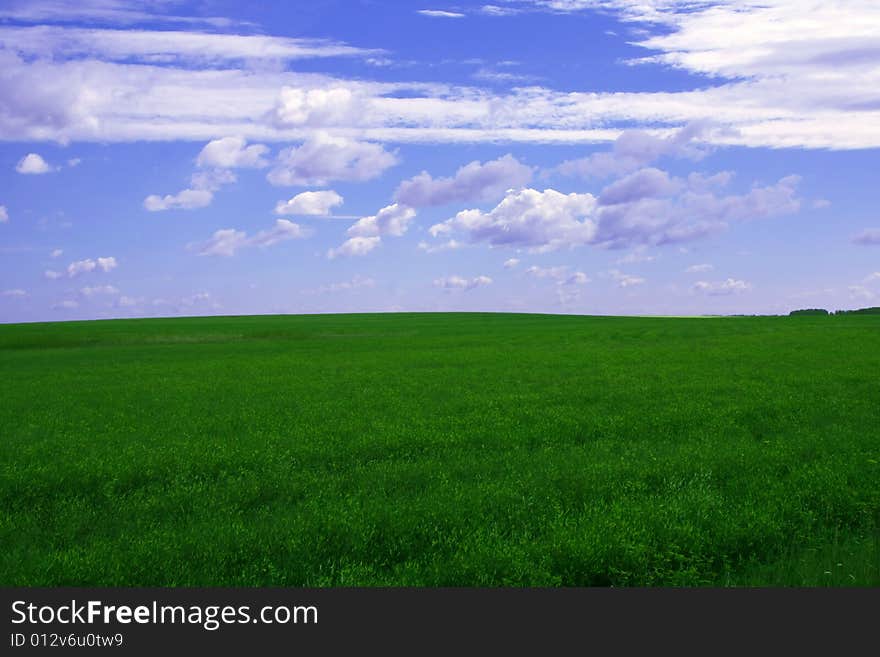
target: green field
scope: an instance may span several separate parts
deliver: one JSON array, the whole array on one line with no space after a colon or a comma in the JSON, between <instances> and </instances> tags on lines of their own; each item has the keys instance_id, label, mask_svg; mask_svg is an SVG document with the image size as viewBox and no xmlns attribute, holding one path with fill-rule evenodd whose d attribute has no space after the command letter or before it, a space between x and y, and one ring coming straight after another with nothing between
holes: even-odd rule
<instances>
[{"instance_id":1,"label":"green field","mask_svg":"<svg viewBox=\"0 0 880 657\"><path fill-rule=\"evenodd\" d=\"M2 585L274 585L278 586L437 585L880 585L880 317L630 318L497 314L379 314L126 320L0 326L0 465Z\"/></svg>"}]
</instances>

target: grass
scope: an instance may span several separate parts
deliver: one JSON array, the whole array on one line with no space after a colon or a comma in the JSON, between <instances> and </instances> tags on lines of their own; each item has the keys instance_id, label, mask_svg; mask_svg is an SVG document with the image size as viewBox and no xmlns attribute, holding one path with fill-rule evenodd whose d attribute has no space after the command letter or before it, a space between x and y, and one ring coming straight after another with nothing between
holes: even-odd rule
<instances>
[{"instance_id":1,"label":"grass","mask_svg":"<svg viewBox=\"0 0 880 657\"><path fill-rule=\"evenodd\" d=\"M20 586L270 585L283 586L401 585L739 585L878 586L880 578L880 316L771 318L626 318L488 314L392 314L127 320L0 326L0 540L4 546L0 584Z\"/></svg>"}]
</instances>

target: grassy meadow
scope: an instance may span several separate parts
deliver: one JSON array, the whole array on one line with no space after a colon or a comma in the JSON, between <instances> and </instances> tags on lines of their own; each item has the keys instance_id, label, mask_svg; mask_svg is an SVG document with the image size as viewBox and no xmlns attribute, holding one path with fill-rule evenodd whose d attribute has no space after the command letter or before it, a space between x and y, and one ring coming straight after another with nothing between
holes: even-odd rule
<instances>
[{"instance_id":1,"label":"grassy meadow","mask_svg":"<svg viewBox=\"0 0 880 657\"><path fill-rule=\"evenodd\" d=\"M478 585L715 585L880 585L880 316L696 318L626 318L499 314L379 314L124 320L0 326L0 528L2 585L223 586Z\"/></svg>"}]
</instances>

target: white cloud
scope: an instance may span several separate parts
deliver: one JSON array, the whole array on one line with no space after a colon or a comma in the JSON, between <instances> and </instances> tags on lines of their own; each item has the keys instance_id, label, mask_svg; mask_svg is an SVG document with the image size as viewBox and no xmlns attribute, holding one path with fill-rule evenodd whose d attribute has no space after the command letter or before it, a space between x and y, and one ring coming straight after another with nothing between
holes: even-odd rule
<instances>
[{"instance_id":1,"label":"white cloud","mask_svg":"<svg viewBox=\"0 0 880 657\"><path fill-rule=\"evenodd\" d=\"M620 258L615 261L615 265L634 264L652 262L656 259L656 256L649 255L645 253L645 245L635 248L631 253L630 253Z\"/></svg>"},{"instance_id":2,"label":"white cloud","mask_svg":"<svg viewBox=\"0 0 880 657\"><path fill-rule=\"evenodd\" d=\"M199 292L184 298L180 299L180 305L186 306L188 307L211 301L212 295L208 292Z\"/></svg>"},{"instance_id":3,"label":"white cloud","mask_svg":"<svg viewBox=\"0 0 880 657\"><path fill-rule=\"evenodd\" d=\"M326 41L308 41L279 37L162 30L99 30L73 27L1 25L0 37L0 139L26 141L60 141L209 140L233 134L260 141L302 141L316 125L333 125L348 138L371 142L492 142L595 143L615 140L625 127L650 125L652 135L662 140L683 125L708 120L718 125L700 140L715 145L856 149L880 147L880 70L875 65L880 23L880 6L873 0L826 3L791 0L732 0L722 3L681 0L561 2L483 6L483 13L505 13L530 6L609 11L637 28L635 45L645 51L647 61L702 76L684 91L555 90L536 86L519 87L501 94L458 85L343 80L325 75L293 72L272 64L290 58L345 55L368 56L368 51ZM272 111L284 86L302 90L347 88L363 111L344 111L338 119L332 103L304 101L305 112L291 111L292 122L278 124Z\"/></svg>"},{"instance_id":4,"label":"white cloud","mask_svg":"<svg viewBox=\"0 0 880 657\"><path fill-rule=\"evenodd\" d=\"M303 239L312 233L298 224L285 219L277 219L273 228L261 231L250 237L243 231L232 229L222 229L215 231L211 239L203 244L190 246L198 249L198 255L205 256L213 255L218 256L233 256L239 249L254 247L268 247L287 240L296 239Z\"/></svg>"},{"instance_id":5,"label":"white cloud","mask_svg":"<svg viewBox=\"0 0 880 657\"><path fill-rule=\"evenodd\" d=\"M8 222L9 217L8 212L6 207L2 205L0 205L0 223L4 223Z\"/></svg>"},{"instance_id":6,"label":"white cloud","mask_svg":"<svg viewBox=\"0 0 880 657\"><path fill-rule=\"evenodd\" d=\"M560 283L564 285L583 285L589 283L591 280L585 273L580 271L577 271L570 275L562 281Z\"/></svg>"},{"instance_id":7,"label":"white cloud","mask_svg":"<svg viewBox=\"0 0 880 657\"><path fill-rule=\"evenodd\" d=\"M428 253L434 253L464 248L468 246L454 239L447 240L448 241L433 245L421 240L417 246L418 249Z\"/></svg>"},{"instance_id":8,"label":"white cloud","mask_svg":"<svg viewBox=\"0 0 880 657\"><path fill-rule=\"evenodd\" d=\"M356 275L352 279L345 281L323 285L313 290L304 290L303 294L319 294L343 292L365 288L374 288L376 283L373 278Z\"/></svg>"},{"instance_id":9,"label":"white cloud","mask_svg":"<svg viewBox=\"0 0 880 657\"><path fill-rule=\"evenodd\" d=\"M69 264L67 270L68 277L74 277L83 273L87 273L93 271L97 267L97 263L91 259L86 259L84 260L76 261Z\"/></svg>"},{"instance_id":10,"label":"white cloud","mask_svg":"<svg viewBox=\"0 0 880 657\"><path fill-rule=\"evenodd\" d=\"M35 175L49 173L52 169L44 159L39 154L33 153L29 153L20 160L16 166L16 171L21 174L33 174Z\"/></svg>"},{"instance_id":11,"label":"white cloud","mask_svg":"<svg viewBox=\"0 0 880 657\"><path fill-rule=\"evenodd\" d=\"M81 158L71 158L67 160L67 164L69 168L74 168L80 165L82 161Z\"/></svg>"},{"instance_id":12,"label":"white cloud","mask_svg":"<svg viewBox=\"0 0 880 657\"><path fill-rule=\"evenodd\" d=\"M276 204L275 213L281 215L327 216L331 214L333 208L343 204L344 198L331 189L323 191L309 191L303 192L286 201L280 201Z\"/></svg>"},{"instance_id":13,"label":"white cloud","mask_svg":"<svg viewBox=\"0 0 880 657\"><path fill-rule=\"evenodd\" d=\"M106 285L102 286L98 286L84 287L80 289L81 294L87 297L98 295L114 295L119 293L119 290L115 287L111 285Z\"/></svg>"},{"instance_id":14,"label":"white cloud","mask_svg":"<svg viewBox=\"0 0 880 657\"><path fill-rule=\"evenodd\" d=\"M862 232L853 238L854 243L862 245L880 245L880 229L867 229Z\"/></svg>"},{"instance_id":15,"label":"white cloud","mask_svg":"<svg viewBox=\"0 0 880 657\"><path fill-rule=\"evenodd\" d=\"M145 198L143 205L146 210L153 212L174 209L196 209L208 206L213 201L214 193L224 186L236 182L236 175L228 169L214 169L194 173L191 177L191 187L172 195L161 196L157 195L151 195Z\"/></svg>"},{"instance_id":16,"label":"white cloud","mask_svg":"<svg viewBox=\"0 0 880 657\"><path fill-rule=\"evenodd\" d=\"M199 171L191 175L191 187L196 190L206 190L212 192L216 192L224 186L237 182L237 176L233 171L226 169L210 169L208 170Z\"/></svg>"},{"instance_id":17,"label":"white cloud","mask_svg":"<svg viewBox=\"0 0 880 657\"><path fill-rule=\"evenodd\" d=\"M467 279L457 275L438 278L433 281L434 286L442 288L446 290L464 290L466 291L491 284L493 282L491 278L483 275L475 277L471 279Z\"/></svg>"},{"instance_id":18,"label":"white cloud","mask_svg":"<svg viewBox=\"0 0 880 657\"><path fill-rule=\"evenodd\" d=\"M642 130L633 129L624 131L615 139L610 152L601 151L586 157L573 160L567 160L558 166L557 170L565 175L577 176L585 178L604 178L614 175L622 175L643 167L665 156L688 158L694 160L702 158L707 153L707 147L698 141L709 136L711 132L709 122L699 121L685 126L665 137L658 137Z\"/></svg>"},{"instance_id":19,"label":"white cloud","mask_svg":"<svg viewBox=\"0 0 880 657\"><path fill-rule=\"evenodd\" d=\"M137 306L142 304L144 300L141 298L136 298L123 295L119 297L116 303L120 307L126 308L131 307Z\"/></svg>"},{"instance_id":20,"label":"white cloud","mask_svg":"<svg viewBox=\"0 0 880 657\"><path fill-rule=\"evenodd\" d=\"M495 16L510 16L520 13L519 9L511 7L505 7L487 4L480 7L480 12L486 15Z\"/></svg>"},{"instance_id":21,"label":"white cloud","mask_svg":"<svg viewBox=\"0 0 880 657\"><path fill-rule=\"evenodd\" d=\"M531 189L510 192L493 210L486 213L476 209L461 211L453 218L429 228L433 237L455 231L466 232L471 242L487 242L494 246L521 246L539 250L550 250L563 246L577 245L589 243L595 237L596 225L588 216L593 214L596 206L596 199L590 194L563 194L550 188L542 192Z\"/></svg>"},{"instance_id":22,"label":"white cloud","mask_svg":"<svg viewBox=\"0 0 880 657\"><path fill-rule=\"evenodd\" d=\"M365 255L380 245L382 239L378 236L372 237L353 237L347 240L340 246L334 249L328 249L327 256L330 260L340 256L361 256Z\"/></svg>"},{"instance_id":23,"label":"white cloud","mask_svg":"<svg viewBox=\"0 0 880 657\"><path fill-rule=\"evenodd\" d=\"M7 18L27 23L61 23L90 22L126 25L147 22L154 23L159 22L203 24L218 28L234 25L230 19L218 17L202 17L180 16L162 13L172 3L152 3L148 6L143 3L133 3L129 0L79 0L74 3L51 0L32 0L27 2L9 3L0 10L0 18Z\"/></svg>"},{"instance_id":24,"label":"white cloud","mask_svg":"<svg viewBox=\"0 0 880 657\"><path fill-rule=\"evenodd\" d=\"M98 269L108 272L116 268L118 264L115 257L100 257L96 259L90 258L73 262L68 265L67 270L68 277L72 278L84 273L88 273ZM46 271L46 278L57 278L61 276L55 272Z\"/></svg>"},{"instance_id":25,"label":"white cloud","mask_svg":"<svg viewBox=\"0 0 880 657\"><path fill-rule=\"evenodd\" d=\"M371 109L371 101L369 95L363 91L346 86L336 86L329 88L305 88L284 86L269 116L270 123L279 128L304 127L315 128L358 124Z\"/></svg>"},{"instance_id":26,"label":"white cloud","mask_svg":"<svg viewBox=\"0 0 880 657\"><path fill-rule=\"evenodd\" d=\"M327 57L377 55L384 51L358 48L335 42L318 39L301 39L261 35L247 35L171 30L159 30L84 28L39 25L32 27L0 27L0 39L6 48L23 55L45 57L52 55L66 58L93 57L108 61L125 61L138 60L149 63L158 62L177 65L191 64L228 66L231 60L290 60Z\"/></svg>"},{"instance_id":27,"label":"white cloud","mask_svg":"<svg viewBox=\"0 0 880 657\"><path fill-rule=\"evenodd\" d=\"M520 260L516 258L511 258L506 260L503 264L504 268L507 269L515 268L520 262Z\"/></svg>"},{"instance_id":28,"label":"white cloud","mask_svg":"<svg viewBox=\"0 0 880 657\"><path fill-rule=\"evenodd\" d=\"M693 291L715 296L722 295L738 294L750 290L752 286L748 282L731 278L729 278L724 281L715 282L699 281L693 285Z\"/></svg>"},{"instance_id":29,"label":"white cloud","mask_svg":"<svg viewBox=\"0 0 880 657\"><path fill-rule=\"evenodd\" d=\"M606 204L597 211L598 226L594 242L607 247L623 247L638 244L656 245L687 241L726 229L730 222L750 220L790 214L800 209L800 200L797 195L799 176L786 176L773 185L761 187L755 186L745 194L721 196L705 188L705 179L655 179L656 184L635 184L630 188L623 186L617 190L614 204ZM633 181L638 176L638 172L624 180Z\"/></svg>"},{"instance_id":30,"label":"white cloud","mask_svg":"<svg viewBox=\"0 0 880 657\"><path fill-rule=\"evenodd\" d=\"M50 257L54 259L59 257L64 254L62 249L55 249L51 251L50 256Z\"/></svg>"},{"instance_id":31,"label":"white cloud","mask_svg":"<svg viewBox=\"0 0 880 657\"><path fill-rule=\"evenodd\" d=\"M645 168L628 175L603 189L598 199L599 205L618 205L622 203L631 203L646 198L655 198L672 196L682 188L682 182L670 178L666 172L653 168Z\"/></svg>"},{"instance_id":32,"label":"white cloud","mask_svg":"<svg viewBox=\"0 0 880 657\"><path fill-rule=\"evenodd\" d=\"M190 189L188 188L181 191L176 194L163 196L151 195L145 198L143 204L144 208L151 212L162 211L172 209L195 209L205 207L211 204L213 197L213 192L205 189Z\"/></svg>"},{"instance_id":33,"label":"white cloud","mask_svg":"<svg viewBox=\"0 0 880 657\"><path fill-rule=\"evenodd\" d=\"M70 310L75 309L79 307L79 303L74 300L65 300L52 306L52 310Z\"/></svg>"},{"instance_id":34,"label":"white cloud","mask_svg":"<svg viewBox=\"0 0 880 657\"><path fill-rule=\"evenodd\" d=\"M27 296L27 292L22 289L8 289L0 293L0 296L9 297L23 297Z\"/></svg>"},{"instance_id":35,"label":"white cloud","mask_svg":"<svg viewBox=\"0 0 880 657\"><path fill-rule=\"evenodd\" d=\"M59 272L51 270L46 270L44 273L44 277L49 280L56 280L62 277L64 275Z\"/></svg>"},{"instance_id":36,"label":"white cloud","mask_svg":"<svg viewBox=\"0 0 880 657\"><path fill-rule=\"evenodd\" d=\"M569 266L542 267L534 265L526 269L525 273L539 279L550 279L556 282L557 285L562 286L583 285L589 283L591 279L583 272L577 271L569 274ZM569 300L573 300L573 298L565 297Z\"/></svg>"},{"instance_id":37,"label":"white cloud","mask_svg":"<svg viewBox=\"0 0 880 657\"><path fill-rule=\"evenodd\" d=\"M462 13L442 10L423 9L421 10L417 10L417 13L424 16L438 18L462 18L466 15Z\"/></svg>"},{"instance_id":38,"label":"white cloud","mask_svg":"<svg viewBox=\"0 0 880 657\"><path fill-rule=\"evenodd\" d=\"M457 202L479 201L490 201L502 197L506 191L512 188L520 188L528 184L532 177L532 168L520 163L513 155L508 154L500 158L483 163L474 161L458 169L454 177L434 179L425 171L409 180L401 182L395 193L395 199L402 203L414 207L434 206Z\"/></svg>"},{"instance_id":39,"label":"white cloud","mask_svg":"<svg viewBox=\"0 0 880 657\"><path fill-rule=\"evenodd\" d=\"M858 300L870 300L874 299L875 295L873 292L863 285L853 285L848 288L851 298Z\"/></svg>"},{"instance_id":40,"label":"white cloud","mask_svg":"<svg viewBox=\"0 0 880 657\"><path fill-rule=\"evenodd\" d=\"M196 163L200 167L210 167L223 169L234 168L262 168L269 165L264 156L269 150L267 146L259 144L246 145L247 141L242 137L226 137L214 140L207 143L197 157Z\"/></svg>"},{"instance_id":41,"label":"white cloud","mask_svg":"<svg viewBox=\"0 0 880 657\"><path fill-rule=\"evenodd\" d=\"M269 173L267 177L272 184L282 186L307 185L325 185L332 181L365 181L378 177L388 168L398 163L396 155L385 150L380 144L369 142L362 142L342 137L336 137L321 131L314 134L299 147L292 147L282 150L279 154L275 166Z\"/></svg>"},{"instance_id":42,"label":"white cloud","mask_svg":"<svg viewBox=\"0 0 880 657\"><path fill-rule=\"evenodd\" d=\"M199 255L211 255L230 256L234 255L237 250L245 246L247 242L247 235L244 231L240 231L233 229L220 229L215 232L210 240L204 244L199 252Z\"/></svg>"},{"instance_id":43,"label":"white cloud","mask_svg":"<svg viewBox=\"0 0 880 657\"><path fill-rule=\"evenodd\" d=\"M615 269L608 272L612 279L616 282L619 287L624 288L642 284L646 282L645 278L624 273Z\"/></svg>"},{"instance_id":44,"label":"white cloud","mask_svg":"<svg viewBox=\"0 0 880 657\"><path fill-rule=\"evenodd\" d=\"M699 273L712 271L714 269L713 265L709 264L696 264L689 267L685 269L685 273Z\"/></svg>"},{"instance_id":45,"label":"white cloud","mask_svg":"<svg viewBox=\"0 0 880 657\"><path fill-rule=\"evenodd\" d=\"M564 277L568 268L567 266L547 267L532 266L525 270L527 274L536 278L549 278L558 280Z\"/></svg>"},{"instance_id":46,"label":"white cloud","mask_svg":"<svg viewBox=\"0 0 880 657\"><path fill-rule=\"evenodd\" d=\"M405 233L411 220L416 216L416 211L399 203L394 203L379 210L376 215L361 218L347 230L347 234L352 237L372 237L384 235L401 236Z\"/></svg>"},{"instance_id":47,"label":"white cloud","mask_svg":"<svg viewBox=\"0 0 880 657\"><path fill-rule=\"evenodd\" d=\"M97 265L103 272L108 272L115 268L119 265L114 257L97 257Z\"/></svg>"}]
</instances>

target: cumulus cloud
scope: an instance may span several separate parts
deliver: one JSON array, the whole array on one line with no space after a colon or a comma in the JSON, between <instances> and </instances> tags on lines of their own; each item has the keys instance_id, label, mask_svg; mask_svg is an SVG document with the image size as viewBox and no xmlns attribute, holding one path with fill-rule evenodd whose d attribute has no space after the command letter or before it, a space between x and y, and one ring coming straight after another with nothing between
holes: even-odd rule
<instances>
[{"instance_id":1,"label":"cumulus cloud","mask_svg":"<svg viewBox=\"0 0 880 657\"><path fill-rule=\"evenodd\" d=\"M387 151L378 143L366 142L335 136L319 131L306 140L301 146L286 148L279 153L274 167L267 176L270 183L280 186L311 185L325 185L332 181L364 181L376 178L388 168L397 163L397 155Z\"/></svg>"},{"instance_id":2,"label":"cumulus cloud","mask_svg":"<svg viewBox=\"0 0 880 657\"><path fill-rule=\"evenodd\" d=\"M237 178L233 172L226 168L195 172L191 177L191 187L172 195L161 196L157 195L151 195L144 199L143 205L146 210L153 212L174 209L196 209L208 206L213 201L214 193L224 186L236 182Z\"/></svg>"},{"instance_id":3,"label":"cumulus cloud","mask_svg":"<svg viewBox=\"0 0 880 657\"><path fill-rule=\"evenodd\" d=\"M381 237L377 236L371 237L354 237L350 238L337 248L332 248L327 251L327 258L332 259L342 256L363 256L370 252L380 245L381 241Z\"/></svg>"},{"instance_id":4,"label":"cumulus cloud","mask_svg":"<svg viewBox=\"0 0 880 657\"><path fill-rule=\"evenodd\" d=\"M18 162L15 168L18 173L35 175L48 173L53 170L48 164L39 154L33 153L29 153Z\"/></svg>"},{"instance_id":5,"label":"cumulus cloud","mask_svg":"<svg viewBox=\"0 0 880 657\"><path fill-rule=\"evenodd\" d=\"M82 274L91 272L99 269L104 272L108 272L116 268L118 264L115 257L100 257L96 259L87 259L71 262L67 268L67 274L69 278L73 278ZM47 278L57 278L56 272L46 272Z\"/></svg>"},{"instance_id":6,"label":"cumulus cloud","mask_svg":"<svg viewBox=\"0 0 880 657\"><path fill-rule=\"evenodd\" d=\"M331 189L323 191L308 191L298 194L287 201L280 201L276 204L275 213L281 215L328 216L333 208L343 204L344 198Z\"/></svg>"},{"instance_id":7,"label":"cumulus cloud","mask_svg":"<svg viewBox=\"0 0 880 657\"><path fill-rule=\"evenodd\" d=\"M199 167L210 167L222 169L235 168L263 168L269 165L264 156L269 150L267 146L260 144L253 144L248 146L246 140L242 137L225 137L220 139L213 140L206 144L197 157L196 162Z\"/></svg>"},{"instance_id":8,"label":"cumulus cloud","mask_svg":"<svg viewBox=\"0 0 880 657\"><path fill-rule=\"evenodd\" d=\"M325 127L356 124L362 120L369 107L369 96L345 86L337 86L329 88L304 88L285 86L281 91L274 107L269 116L270 122L278 128L303 127Z\"/></svg>"},{"instance_id":9,"label":"cumulus cloud","mask_svg":"<svg viewBox=\"0 0 880 657\"><path fill-rule=\"evenodd\" d=\"M588 216L594 213L597 200L590 194L563 194L550 188L542 192L532 189L525 189L509 193L494 209L485 213L476 209L461 211L452 218L431 227L430 232L434 237L456 231L466 232L472 242L487 242L494 246L521 246L539 250L549 250L564 246L577 245L589 243L595 235L596 225Z\"/></svg>"},{"instance_id":10,"label":"cumulus cloud","mask_svg":"<svg viewBox=\"0 0 880 657\"><path fill-rule=\"evenodd\" d=\"M2 205L0 205L0 223L4 223L8 222L9 217L8 212L6 207Z\"/></svg>"},{"instance_id":11,"label":"cumulus cloud","mask_svg":"<svg viewBox=\"0 0 880 657\"><path fill-rule=\"evenodd\" d=\"M599 205L614 205L638 201L644 198L653 198L671 196L681 189L682 184L678 181L671 179L666 172L653 168L646 168L630 174L608 186L602 191L598 199Z\"/></svg>"},{"instance_id":12,"label":"cumulus cloud","mask_svg":"<svg viewBox=\"0 0 880 657\"><path fill-rule=\"evenodd\" d=\"M504 268L507 269L515 268L520 262L520 260L516 258L511 258L506 260L503 264Z\"/></svg>"},{"instance_id":13,"label":"cumulus cloud","mask_svg":"<svg viewBox=\"0 0 880 657\"><path fill-rule=\"evenodd\" d=\"M79 303L74 300L64 300L52 306L52 310L71 310L75 309L79 307Z\"/></svg>"},{"instance_id":14,"label":"cumulus cloud","mask_svg":"<svg viewBox=\"0 0 880 657\"><path fill-rule=\"evenodd\" d=\"M62 277L63 275L62 273L52 270L46 270L44 273L44 277L49 280L56 280Z\"/></svg>"},{"instance_id":15,"label":"cumulus cloud","mask_svg":"<svg viewBox=\"0 0 880 657\"><path fill-rule=\"evenodd\" d=\"M409 206L416 207L443 205L456 202L481 201L490 201L502 197L506 191L512 188L520 188L528 184L532 177L532 168L520 163L513 155L508 154L500 158L483 163L474 161L458 169L453 177L435 179L425 171L409 180L401 182L395 193L395 199Z\"/></svg>"},{"instance_id":16,"label":"cumulus cloud","mask_svg":"<svg viewBox=\"0 0 880 657\"><path fill-rule=\"evenodd\" d=\"M691 123L677 130L667 137L659 137L642 130L625 130L614 141L610 152L602 151L583 158L565 161L557 167L558 171L565 175L599 179L617 175L622 175L643 167L665 156L686 158L694 160L700 159L706 155L708 147L700 145L699 139L710 134L710 123L700 121Z\"/></svg>"},{"instance_id":17,"label":"cumulus cloud","mask_svg":"<svg viewBox=\"0 0 880 657\"><path fill-rule=\"evenodd\" d=\"M712 271L714 269L713 265L709 264L695 264L685 269L685 273L699 273Z\"/></svg>"},{"instance_id":18,"label":"cumulus cloud","mask_svg":"<svg viewBox=\"0 0 880 657\"><path fill-rule=\"evenodd\" d=\"M54 259L59 257L64 254L62 249L55 249L51 251L50 256L50 257Z\"/></svg>"},{"instance_id":19,"label":"cumulus cloud","mask_svg":"<svg viewBox=\"0 0 880 657\"><path fill-rule=\"evenodd\" d=\"M195 209L209 206L213 199L213 192L205 189L190 189L189 188L181 191L176 194L163 196L151 195L145 198L143 205L146 210L153 212L162 211L172 209Z\"/></svg>"},{"instance_id":20,"label":"cumulus cloud","mask_svg":"<svg viewBox=\"0 0 880 657\"><path fill-rule=\"evenodd\" d=\"M98 257L96 262L98 267L103 271L108 272L115 268L119 265L114 257Z\"/></svg>"},{"instance_id":21,"label":"cumulus cloud","mask_svg":"<svg viewBox=\"0 0 880 657\"><path fill-rule=\"evenodd\" d=\"M693 291L714 296L737 294L750 290L752 286L746 281L729 278L723 281L714 282L700 281L696 282L693 286Z\"/></svg>"},{"instance_id":22,"label":"cumulus cloud","mask_svg":"<svg viewBox=\"0 0 880 657\"><path fill-rule=\"evenodd\" d=\"M853 238L854 243L862 245L880 245L880 229L867 229L862 232Z\"/></svg>"},{"instance_id":23,"label":"cumulus cloud","mask_svg":"<svg viewBox=\"0 0 880 657\"><path fill-rule=\"evenodd\" d=\"M415 210L398 203L394 203L379 210L376 215L361 218L347 230L347 234L352 237L372 237L384 235L401 236L405 233L411 220L417 215Z\"/></svg>"},{"instance_id":24,"label":"cumulus cloud","mask_svg":"<svg viewBox=\"0 0 880 657\"><path fill-rule=\"evenodd\" d=\"M246 232L233 229L222 229L215 231L211 239L200 245L190 246L198 250L198 255L205 256L233 256L239 249L255 247L268 247L284 241L308 237L312 233L298 224L285 219L278 219L273 227L250 236Z\"/></svg>"},{"instance_id":25,"label":"cumulus cloud","mask_svg":"<svg viewBox=\"0 0 880 657\"><path fill-rule=\"evenodd\" d=\"M0 293L0 296L7 297L23 297L27 296L27 292L22 289L8 289Z\"/></svg>"},{"instance_id":26,"label":"cumulus cloud","mask_svg":"<svg viewBox=\"0 0 880 657\"><path fill-rule=\"evenodd\" d=\"M598 226L594 240L596 244L614 248L639 244L656 245L688 241L726 229L730 222L750 220L790 214L799 210L801 202L797 195L799 176L786 176L773 185L752 187L746 194L722 196L699 185L694 189L684 180L671 180L668 187L661 182L655 187L637 185L629 198L624 191L614 198L617 203L603 205L597 214ZM680 193L669 196L672 186L679 186Z\"/></svg>"},{"instance_id":27,"label":"cumulus cloud","mask_svg":"<svg viewBox=\"0 0 880 657\"><path fill-rule=\"evenodd\" d=\"M445 290L464 290L466 291L491 284L493 282L490 277L481 275L470 279L467 279L457 275L438 278L433 281L434 286L439 287Z\"/></svg>"}]
</instances>

